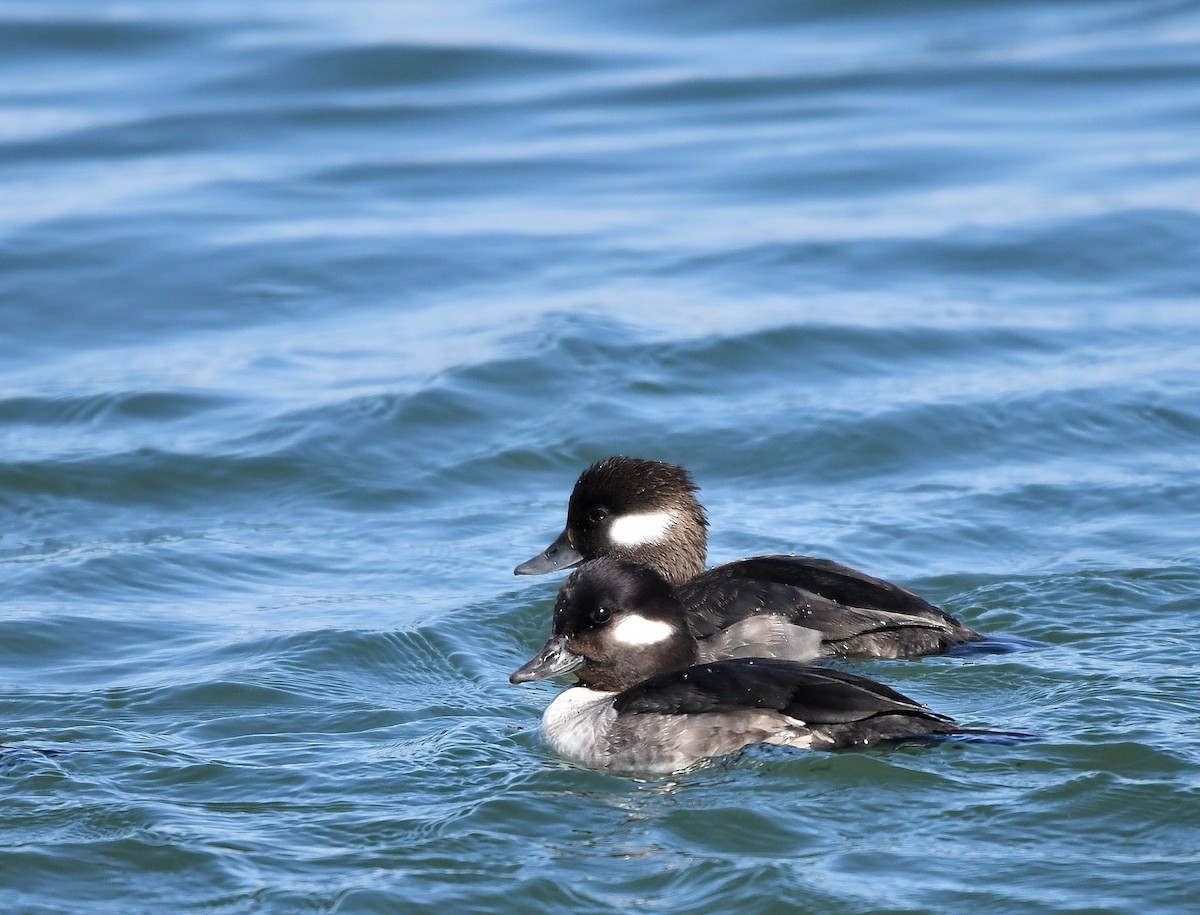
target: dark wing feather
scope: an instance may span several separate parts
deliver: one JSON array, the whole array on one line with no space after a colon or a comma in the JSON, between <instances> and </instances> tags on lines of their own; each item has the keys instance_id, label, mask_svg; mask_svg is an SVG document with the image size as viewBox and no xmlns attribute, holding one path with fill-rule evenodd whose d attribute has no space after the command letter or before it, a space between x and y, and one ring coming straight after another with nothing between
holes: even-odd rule
<instances>
[{"instance_id":1,"label":"dark wing feather","mask_svg":"<svg viewBox=\"0 0 1200 915\"><path fill-rule=\"evenodd\" d=\"M860 721L882 715L903 714L940 722L947 720L886 686L853 674L788 661L765 659L737 659L696 666L653 678L620 694L613 703L619 713L697 714L708 712L728 712L754 708L778 711L809 724L838 724Z\"/></svg>"},{"instance_id":2,"label":"dark wing feather","mask_svg":"<svg viewBox=\"0 0 1200 915\"><path fill-rule=\"evenodd\" d=\"M924 617L903 616L844 605L796 586L767 579L714 574L710 572L693 582L679 586L677 590L690 627L697 638L702 639L758 613L773 613L787 618L789 622L819 631L826 642L844 641L867 633L888 631L901 627L929 628L942 632L943 627Z\"/></svg>"},{"instance_id":3,"label":"dark wing feather","mask_svg":"<svg viewBox=\"0 0 1200 915\"><path fill-rule=\"evenodd\" d=\"M874 609L927 618L940 622L958 623L943 611L909 590L830 560L807 556L771 555L740 560L716 567L700 575L693 584L706 583L723 580L752 579L792 586L843 605Z\"/></svg>"}]
</instances>

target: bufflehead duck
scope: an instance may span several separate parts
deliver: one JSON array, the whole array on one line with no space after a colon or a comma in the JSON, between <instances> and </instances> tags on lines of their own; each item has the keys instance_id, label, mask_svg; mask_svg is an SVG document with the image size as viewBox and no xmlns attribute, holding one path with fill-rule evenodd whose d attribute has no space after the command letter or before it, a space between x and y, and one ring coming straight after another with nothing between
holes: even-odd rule
<instances>
[{"instance_id":1,"label":"bufflehead duck","mask_svg":"<svg viewBox=\"0 0 1200 915\"><path fill-rule=\"evenodd\" d=\"M936 654L983 637L911 591L829 560L805 556L773 555L742 559L704 571L707 551L707 517L695 494L698 488L686 469L669 463L618 456L593 464L581 474L570 496L566 528L547 549L514 569L517 575L544 574L602 556L614 556L651 565L676 587L694 634L703 639L753 615L777 614L793 624L821 632L820 657L897 658Z\"/></svg>"},{"instance_id":2,"label":"bufflehead duck","mask_svg":"<svg viewBox=\"0 0 1200 915\"><path fill-rule=\"evenodd\" d=\"M690 633L676 591L653 568L610 557L588 562L569 576L557 596L550 638L539 654L509 677L516 684L575 672L579 682L558 695L544 713L541 727L544 738L561 756L586 767L627 772L666 773L683 770L708 757L728 755L756 743L823 750L865 746L878 742L940 735L994 733L967 730L893 690L861 676L781 659L743 658L697 664L701 650Z\"/></svg>"}]
</instances>

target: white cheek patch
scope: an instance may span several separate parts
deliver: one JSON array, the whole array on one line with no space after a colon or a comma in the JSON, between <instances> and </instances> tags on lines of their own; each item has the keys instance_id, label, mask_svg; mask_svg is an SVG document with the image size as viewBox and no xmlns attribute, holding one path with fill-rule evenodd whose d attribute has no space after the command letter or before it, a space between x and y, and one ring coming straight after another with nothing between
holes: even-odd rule
<instances>
[{"instance_id":1,"label":"white cheek patch","mask_svg":"<svg viewBox=\"0 0 1200 915\"><path fill-rule=\"evenodd\" d=\"M669 529L674 525L676 518L675 513L666 511L623 515L614 519L609 530L610 539L616 544L627 547L635 547L661 541Z\"/></svg>"},{"instance_id":2,"label":"white cheek patch","mask_svg":"<svg viewBox=\"0 0 1200 915\"><path fill-rule=\"evenodd\" d=\"M635 614L624 616L616 622L611 631L612 638L623 645L633 647L644 647L666 640L674 634L675 630L670 623L651 619Z\"/></svg>"}]
</instances>

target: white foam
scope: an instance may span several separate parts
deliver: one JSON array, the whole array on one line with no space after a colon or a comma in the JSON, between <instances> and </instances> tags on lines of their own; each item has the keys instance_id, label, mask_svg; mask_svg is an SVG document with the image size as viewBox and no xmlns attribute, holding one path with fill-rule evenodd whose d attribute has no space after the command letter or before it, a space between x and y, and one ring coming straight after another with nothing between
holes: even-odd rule
<instances>
[{"instance_id":1,"label":"white foam","mask_svg":"<svg viewBox=\"0 0 1200 915\"><path fill-rule=\"evenodd\" d=\"M622 515L614 519L610 528L610 538L616 544L627 547L635 547L661 541L666 533L675 523L676 513L668 511L653 512Z\"/></svg>"}]
</instances>

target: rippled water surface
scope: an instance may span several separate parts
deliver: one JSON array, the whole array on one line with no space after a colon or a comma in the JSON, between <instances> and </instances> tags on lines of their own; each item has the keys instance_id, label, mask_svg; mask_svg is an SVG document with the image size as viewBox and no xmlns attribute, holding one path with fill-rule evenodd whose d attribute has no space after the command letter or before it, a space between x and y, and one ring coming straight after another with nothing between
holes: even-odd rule
<instances>
[{"instance_id":1,"label":"rippled water surface","mask_svg":"<svg viewBox=\"0 0 1200 915\"><path fill-rule=\"evenodd\" d=\"M1182 2L646 3L179 2L0 2L0 865L0 907L19 913L232 912L1191 912L1200 889L1200 271L1200 8ZM713 525L711 560L782 550L829 556L911 586L982 631L1014 637L1018 651L857 666L967 725L1034 731L1036 743L917 746L830 755L759 750L670 779L635 780L567 767L540 743L535 725L559 685L509 686L506 675L542 645L558 580L514 578L510 570L558 533L571 483L586 463L616 452L673 460L694 471Z\"/></svg>"}]
</instances>

